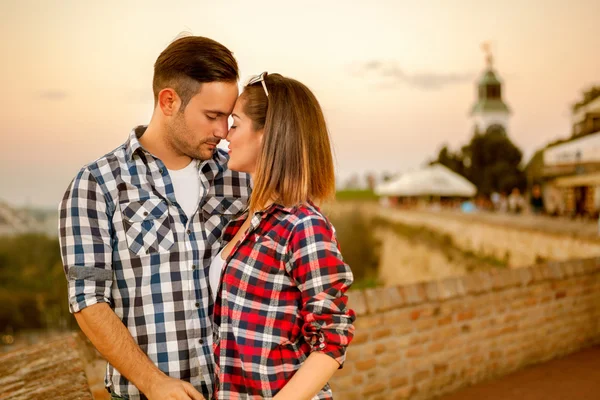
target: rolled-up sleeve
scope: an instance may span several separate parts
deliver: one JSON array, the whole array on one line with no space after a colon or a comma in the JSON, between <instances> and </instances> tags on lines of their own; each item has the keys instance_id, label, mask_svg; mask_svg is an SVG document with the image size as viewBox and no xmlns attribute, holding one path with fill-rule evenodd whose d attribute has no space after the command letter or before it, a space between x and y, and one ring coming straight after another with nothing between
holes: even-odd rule
<instances>
[{"instance_id":1,"label":"rolled-up sleeve","mask_svg":"<svg viewBox=\"0 0 600 400\"><path fill-rule=\"evenodd\" d=\"M59 206L59 236L63 266L68 283L69 308L71 313L76 313L87 307L97 303L110 303L111 286L113 281L112 262L111 231L107 200L100 186L88 169L84 168L80 171L67 190Z\"/></svg>"},{"instance_id":2,"label":"rolled-up sleeve","mask_svg":"<svg viewBox=\"0 0 600 400\"><path fill-rule=\"evenodd\" d=\"M353 337L354 329L355 313L347 307L347 297L345 293L353 282L353 276L349 267L343 260L331 225L322 217L318 215L312 215L301 219L295 226L289 241L289 248L290 261L286 263L288 270L302 294L302 308L300 312L303 319L303 325L302 332L306 340L312 347L312 351L322 352L332 357L342 366L345 359L346 349Z\"/></svg>"}]
</instances>

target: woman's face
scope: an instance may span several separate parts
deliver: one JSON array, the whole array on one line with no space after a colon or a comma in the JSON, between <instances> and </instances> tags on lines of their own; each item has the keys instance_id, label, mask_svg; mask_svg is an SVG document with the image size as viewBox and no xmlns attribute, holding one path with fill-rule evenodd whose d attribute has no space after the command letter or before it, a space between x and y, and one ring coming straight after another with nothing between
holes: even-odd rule
<instances>
[{"instance_id":1,"label":"woman's face","mask_svg":"<svg viewBox=\"0 0 600 400\"><path fill-rule=\"evenodd\" d=\"M263 134L263 130L254 130L252 120L243 112L244 106L246 100L240 96L236 103L232 114L233 120L233 124L230 129L227 138L229 142L229 153L230 159L228 163L228 168L232 170L252 174L254 174L261 146Z\"/></svg>"}]
</instances>

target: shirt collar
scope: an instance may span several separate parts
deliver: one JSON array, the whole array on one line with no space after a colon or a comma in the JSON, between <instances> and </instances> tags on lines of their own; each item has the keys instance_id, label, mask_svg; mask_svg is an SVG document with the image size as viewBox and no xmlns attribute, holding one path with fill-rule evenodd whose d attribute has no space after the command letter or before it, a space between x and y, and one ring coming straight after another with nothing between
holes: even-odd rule
<instances>
[{"instance_id":1,"label":"shirt collar","mask_svg":"<svg viewBox=\"0 0 600 400\"><path fill-rule=\"evenodd\" d=\"M216 149L211 159L198 162L198 168L199 172L203 173L209 182L212 182L217 175L224 172L228 161L229 157L224 151L220 151ZM141 125L134 128L130 133L125 145L125 153L128 161L131 163L136 152L141 151L146 151L139 142L139 140L146 130L148 126Z\"/></svg>"},{"instance_id":2,"label":"shirt collar","mask_svg":"<svg viewBox=\"0 0 600 400\"><path fill-rule=\"evenodd\" d=\"M129 162L133 161L133 156L139 149L143 150L143 148L139 142L139 138L143 135L147 127L141 125L136 127L131 131L127 140L125 144L125 152L127 159Z\"/></svg>"}]
</instances>

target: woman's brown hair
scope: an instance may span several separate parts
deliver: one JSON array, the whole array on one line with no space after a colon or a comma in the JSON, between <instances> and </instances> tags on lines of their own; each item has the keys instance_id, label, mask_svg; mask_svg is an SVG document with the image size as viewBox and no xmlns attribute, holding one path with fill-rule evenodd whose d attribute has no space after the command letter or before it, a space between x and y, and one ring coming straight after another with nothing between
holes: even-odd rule
<instances>
[{"instance_id":1,"label":"woman's brown hair","mask_svg":"<svg viewBox=\"0 0 600 400\"><path fill-rule=\"evenodd\" d=\"M288 207L311 201L320 202L335 196L335 180L332 153L327 127L320 105L313 93L303 84L295 80L276 74L269 74L264 78L268 93L268 97L260 82L245 87L241 97L244 113L252 120L255 130L264 129L262 145L254 175L254 186L249 208L254 211L262 209L273 201Z\"/></svg>"}]
</instances>

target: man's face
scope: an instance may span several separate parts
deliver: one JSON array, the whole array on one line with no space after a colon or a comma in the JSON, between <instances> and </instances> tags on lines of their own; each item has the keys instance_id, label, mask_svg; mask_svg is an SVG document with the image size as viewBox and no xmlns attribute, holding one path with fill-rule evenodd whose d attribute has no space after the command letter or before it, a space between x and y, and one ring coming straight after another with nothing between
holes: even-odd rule
<instances>
[{"instance_id":1,"label":"man's face","mask_svg":"<svg viewBox=\"0 0 600 400\"><path fill-rule=\"evenodd\" d=\"M168 137L175 150L194 159L206 160L211 158L220 140L226 137L228 130L228 117L232 111L238 95L238 87L236 82L211 82L202 84L198 93L191 98L183 113L179 110L168 120L167 125Z\"/></svg>"}]
</instances>

